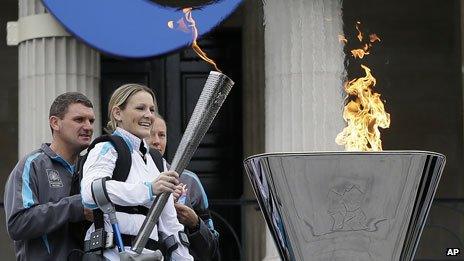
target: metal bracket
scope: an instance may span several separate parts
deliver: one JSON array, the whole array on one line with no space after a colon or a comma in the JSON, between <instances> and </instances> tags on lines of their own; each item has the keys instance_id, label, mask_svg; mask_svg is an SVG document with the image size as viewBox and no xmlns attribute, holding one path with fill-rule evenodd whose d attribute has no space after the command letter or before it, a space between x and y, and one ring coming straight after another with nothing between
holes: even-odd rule
<instances>
[{"instance_id":1,"label":"metal bracket","mask_svg":"<svg viewBox=\"0 0 464 261\"><path fill-rule=\"evenodd\" d=\"M119 252L124 252L124 246L119 227L118 221L116 215L116 210L107 193L105 183L108 177L99 179L93 181L91 185L92 195L95 202L100 209L103 213L108 214L109 219L112 226Z\"/></svg>"},{"instance_id":2,"label":"metal bracket","mask_svg":"<svg viewBox=\"0 0 464 261\"><path fill-rule=\"evenodd\" d=\"M115 213L115 208L113 204L109 198L106 191L106 187L105 184L106 180L105 178L101 178L101 179L94 180L91 185L92 197L93 195L94 200L97 205L102 211L102 212L106 214L111 215Z\"/></svg>"},{"instance_id":3,"label":"metal bracket","mask_svg":"<svg viewBox=\"0 0 464 261\"><path fill-rule=\"evenodd\" d=\"M29 16L19 18L17 22L8 22L6 28L7 26L7 46L15 46L24 41L33 39L51 37L60 37L71 36L55 19L50 13L44 13L40 14Z\"/></svg>"}]
</instances>

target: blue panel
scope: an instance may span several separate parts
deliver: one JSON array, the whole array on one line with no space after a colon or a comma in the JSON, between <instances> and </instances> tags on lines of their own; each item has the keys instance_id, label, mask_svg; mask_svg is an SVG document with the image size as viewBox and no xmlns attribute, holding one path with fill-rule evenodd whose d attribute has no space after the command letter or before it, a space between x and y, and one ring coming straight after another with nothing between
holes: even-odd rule
<instances>
[{"instance_id":1,"label":"blue panel","mask_svg":"<svg viewBox=\"0 0 464 261\"><path fill-rule=\"evenodd\" d=\"M196 181L198 185L201 190L203 201L205 204L204 208L209 208L209 204L207 196L203 187L200 180L199 179L197 175L192 172L188 170L184 170L182 174L183 175L187 175L191 177Z\"/></svg>"},{"instance_id":2,"label":"blue panel","mask_svg":"<svg viewBox=\"0 0 464 261\"><path fill-rule=\"evenodd\" d=\"M28 157L26 160L22 175L22 191L23 207L26 209L31 207L34 203L33 194L30 185L30 170L32 162L35 158L41 154L42 153L37 153Z\"/></svg>"},{"instance_id":3,"label":"blue panel","mask_svg":"<svg viewBox=\"0 0 464 261\"><path fill-rule=\"evenodd\" d=\"M91 46L104 53L116 56L131 58L144 58L159 55L184 47L192 43L192 34L170 29L167 25L168 21L177 21L185 16L181 10L162 6L148 0L43 0L44 5L64 26L68 31ZM192 11L192 15L195 20L200 36L210 31L235 10L242 0L221 0Z\"/></svg>"}]
</instances>

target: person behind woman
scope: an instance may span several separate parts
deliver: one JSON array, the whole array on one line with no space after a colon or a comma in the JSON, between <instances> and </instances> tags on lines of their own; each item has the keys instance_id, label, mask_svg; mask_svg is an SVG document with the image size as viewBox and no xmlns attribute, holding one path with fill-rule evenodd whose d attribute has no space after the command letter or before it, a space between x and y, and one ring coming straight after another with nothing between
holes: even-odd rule
<instances>
[{"instance_id":1,"label":"person behind woman","mask_svg":"<svg viewBox=\"0 0 464 261\"><path fill-rule=\"evenodd\" d=\"M179 182L177 173L173 171L159 172L148 151L148 145L144 139L150 137L150 132L157 110L155 95L150 89L145 86L137 84L126 84L115 90L110 99L108 110L108 114L110 121L107 126L109 130L113 131L113 135L121 136L130 148L132 164L126 182L111 180L106 181L106 187L109 198L115 204L121 206L143 206L149 208L156 196L164 192L173 192ZM100 142L89 153L83 167L83 177L81 183L81 193L84 206L96 208L91 191L91 185L94 180L112 176L118 154L110 142ZM173 235L179 246L170 254L171 260L193 260L186 247L181 242L179 238L179 232L185 230L177 218L172 194L160 216L159 221L151 234L150 239L157 241L161 241ZM121 212L116 212L121 232L125 238L135 238L145 218L143 214L132 214ZM104 257L113 260L119 260L116 248L103 251ZM112 231L109 221L105 217L105 231ZM94 230L93 224L87 232L86 240ZM125 242L126 249L129 242Z\"/></svg>"},{"instance_id":2,"label":"person behind woman","mask_svg":"<svg viewBox=\"0 0 464 261\"><path fill-rule=\"evenodd\" d=\"M173 193L175 203L174 205L176 209L179 222L185 226L185 231L188 237L190 243L189 250L194 259L203 261L219 259L219 235L214 226L208 206L209 204L207 196L198 176L189 170L185 170L179 178L180 186L181 188ZM150 137L147 141L151 148L159 151L161 155L164 155L167 142L167 129L165 120L159 115L157 115L153 125Z\"/></svg>"}]
</instances>

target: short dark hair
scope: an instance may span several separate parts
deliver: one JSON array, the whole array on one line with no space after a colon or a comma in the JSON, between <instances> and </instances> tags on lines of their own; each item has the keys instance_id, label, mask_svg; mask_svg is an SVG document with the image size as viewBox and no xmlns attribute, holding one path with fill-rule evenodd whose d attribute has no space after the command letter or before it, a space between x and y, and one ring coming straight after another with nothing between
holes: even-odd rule
<instances>
[{"instance_id":1,"label":"short dark hair","mask_svg":"<svg viewBox=\"0 0 464 261\"><path fill-rule=\"evenodd\" d=\"M63 119L64 115L68 112L68 107L72 104L79 103L87 107L92 108L93 108L93 104L92 103L84 94L77 92L66 92L56 97L52 104L50 108L49 114L49 118L53 116L55 116L61 119Z\"/></svg>"}]
</instances>

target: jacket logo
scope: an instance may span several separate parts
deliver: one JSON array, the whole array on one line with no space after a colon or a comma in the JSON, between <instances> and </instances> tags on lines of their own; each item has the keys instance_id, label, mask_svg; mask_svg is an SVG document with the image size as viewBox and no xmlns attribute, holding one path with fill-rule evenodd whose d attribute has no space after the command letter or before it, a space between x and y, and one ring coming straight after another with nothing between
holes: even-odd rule
<instances>
[{"instance_id":1,"label":"jacket logo","mask_svg":"<svg viewBox=\"0 0 464 261\"><path fill-rule=\"evenodd\" d=\"M63 183L60 177L58 172L56 170L50 169L46 169L47 174L50 187L52 188L56 188L63 187Z\"/></svg>"}]
</instances>

